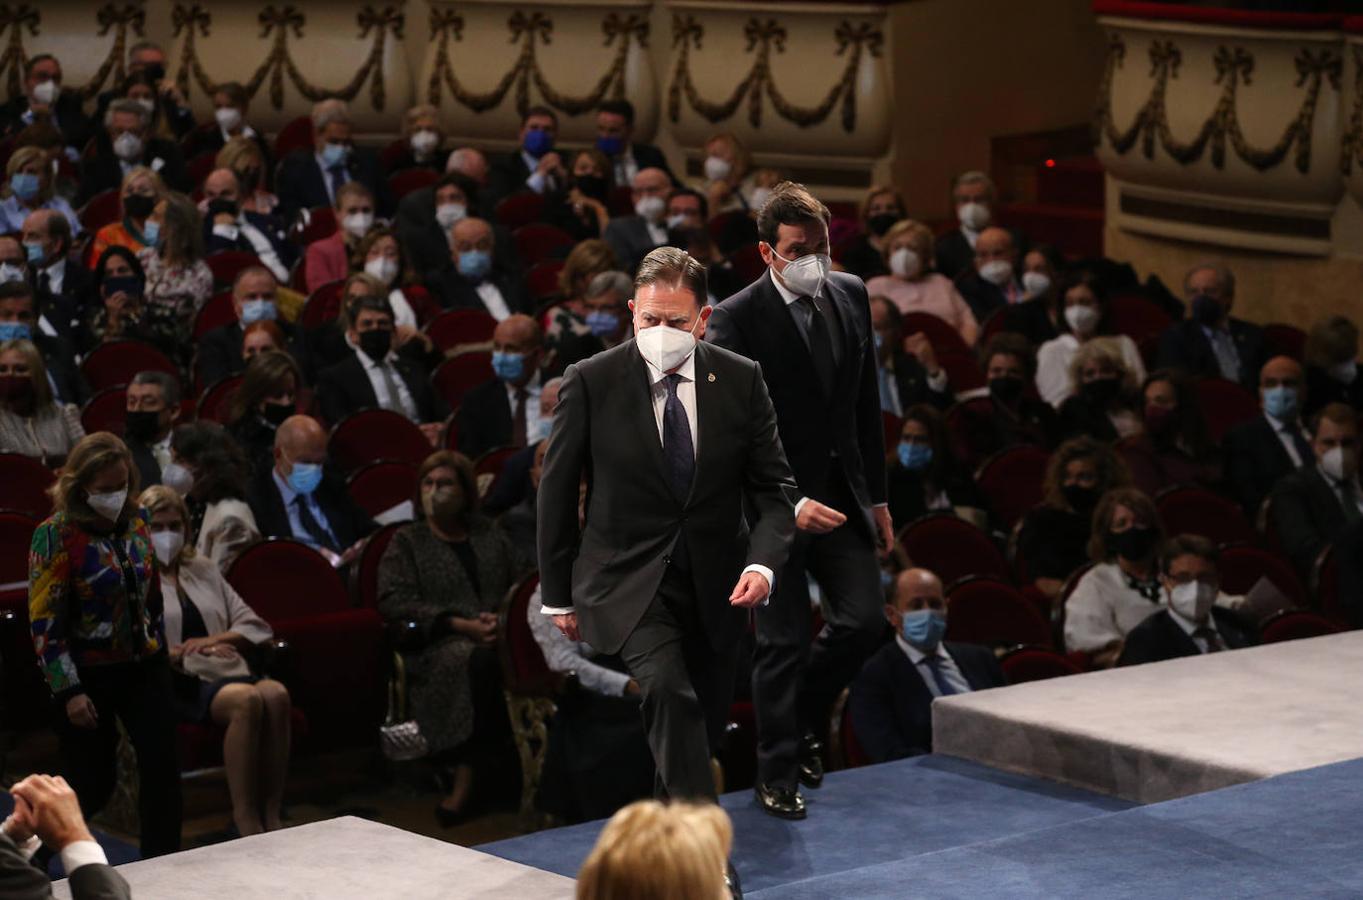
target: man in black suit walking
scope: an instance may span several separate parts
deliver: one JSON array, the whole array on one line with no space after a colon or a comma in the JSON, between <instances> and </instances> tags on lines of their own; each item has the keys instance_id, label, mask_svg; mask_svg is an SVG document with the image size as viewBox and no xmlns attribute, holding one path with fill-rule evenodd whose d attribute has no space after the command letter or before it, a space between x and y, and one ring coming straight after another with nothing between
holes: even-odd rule
<instances>
[{"instance_id":1,"label":"man in black suit walking","mask_svg":"<svg viewBox=\"0 0 1363 900\"><path fill-rule=\"evenodd\" d=\"M1240 383L1252 389L1265 357L1265 345L1262 328L1231 316L1235 292L1234 274L1222 264L1206 263L1191 269L1185 277L1184 291L1188 299L1189 318L1170 325L1159 339L1157 368L1177 368L1191 375L1214 376Z\"/></svg>"},{"instance_id":2,"label":"man in black suit walking","mask_svg":"<svg viewBox=\"0 0 1363 900\"><path fill-rule=\"evenodd\" d=\"M1216 546L1204 536L1182 534L1166 541L1160 552L1160 580L1168 607L1150 615L1127 635L1117 665L1126 666L1237 649L1258 644L1258 638L1253 628L1230 610L1217 605L1219 582Z\"/></svg>"},{"instance_id":3,"label":"man in black suit walking","mask_svg":"<svg viewBox=\"0 0 1363 900\"><path fill-rule=\"evenodd\" d=\"M782 587L776 602L758 611L753 686L758 726L758 800L773 815L796 819L806 815L798 782L817 788L823 777L820 734L833 701L873 649L883 628L877 549L892 546L893 529L887 503L884 448L874 341L865 286L857 277L829 271L828 210L801 185L779 184L758 216L759 249L770 270L757 281L717 306L710 320L710 341L759 362L777 413L782 444L791 463L802 497L796 508L797 539L778 579ZM811 612L806 575L814 575L822 592L825 627L810 650Z\"/></svg>"},{"instance_id":4,"label":"man in black suit walking","mask_svg":"<svg viewBox=\"0 0 1363 900\"><path fill-rule=\"evenodd\" d=\"M1225 467L1229 489L1251 519L1258 517L1260 506L1275 484L1287 475L1304 466L1310 466L1315 460L1309 437L1301 421L1301 410L1305 400L1305 387L1301 365L1290 357L1278 356L1265 363L1259 375L1259 396L1263 415L1237 425L1227 432L1224 439Z\"/></svg>"},{"instance_id":5,"label":"man in black suit walking","mask_svg":"<svg viewBox=\"0 0 1363 900\"><path fill-rule=\"evenodd\" d=\"M749 609L766 601L786 557L794 531L792 502L795 486L777 434L776 417L758 366L721 348L696 342L708 318L704 267L683 251L661 247L646 258L638 274L631 308L639 337L571 366L564 377L538 491L538 548L544 609L569 638L587 640L598 652L619 654L641 688L645 729L657 765L659 793L675 798L715 799L710 757L723 726L735 675L736 652ZM583 518L579 520L579 485L587 485ZM745 500L755 516L751 529L744 512Z\"/></svg>"},{"instance_id":6,"label":"man in black suit walking","mask_svg":"<svg viewBox=\"0 0 1363 900\"><path fill-rule=\"evenodd\" d=\"M940 578L927 569L910 569L900 573L884 610L895 637L868 660L852 685L848 703L853 727L859 743L873 762L883 762L932 752L931 703L939 697L1003 686L1006 680L991 649L977 645L941 642L949 613Z\"/></svg>"}]
</instances>

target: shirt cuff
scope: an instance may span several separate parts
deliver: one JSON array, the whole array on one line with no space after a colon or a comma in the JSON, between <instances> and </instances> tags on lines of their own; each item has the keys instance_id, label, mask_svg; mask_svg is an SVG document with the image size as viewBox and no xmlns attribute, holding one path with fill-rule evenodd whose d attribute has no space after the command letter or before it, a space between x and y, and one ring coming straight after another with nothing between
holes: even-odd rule
<instances>
[{"instance_id":1,"label":"shirt cuff","mask_svg":"<svg viewBox=\"0 0 1363 900\"><path fill-rule=\"evenodd\" d=\"M888 502L881 502L872 504L873 509L881 509L888 508Z\"/></svg>"},{"instance_id":2,"label":"shirt cuff","mask_svg":"<svg viewBox=\"0 0 1363 900\"><path fill-rule=\"evenodd\" d=\"M742 575L751 572L756 572L762 575L768 583L768 591L767 595L763 600L762 605L765 606L769 604L772 592L774 589L774 571L765 565L757 564L750 564L744 569Z\"/></svg>"},{"instance_id":3,"label":"shirt cuff","mask_svg":"<svg viewBox=\"0 0 1363 900\"><path fill-rule=\"evenodd\" d=\"M797 518L801 509L811 498L807 497L803 497L795 504L794 510L794 514Z\"/></svg>"},{"instance_id":4,"label":"shirt cuff","mask_svg":"<svg viewBox=\"0 0 1363 900\"><path fill-rule=\"evenodd\" d=\"M215 224L212 229L212 233L216 236L235 242L239 235L239 230L235 225L225 224Z\"/></svg>"},{"instance_id":5,"label":"shirt cuff","mask_svg":"<svg viewBox=\"0 0 1363 900\"><path fill-rule=\"evenodd\" d=\"M542 605L540 612L544 615L566 615L574 613L575 609L570 607L566 608L550 607L546 605Z\"/></svg>"},{"instance_id":6,"label":"shirt cuff","mask_svg":"<svg viewBox=\"0 0 1363 900\"><path fill-rule=\"evenodd\" d=\"M935 393L946 393L948 385L948 377L945 369L941 367L935 375L927 375L926 379L926 383L929 389Z\"/></svg>"},{"instance_id":7,"label":"shirt cuff","mask_svg":"<svg viewBox=\"0 0 1363 900\"><path fill-rule=\"evenodd\" d=\"M68 877L77 869L83 866L93 864L109 864L106 855L102 847L94 841L76 841L61 849L60 855L65 872Z\"/></svg>"},{"instance_id":8,"label":"shirt cuff","mask_svg":"<svg viewBox=\"0 0 1363 900\"><path fill-rule=\"evenodd\" d=\"M545 193L546 189L546 179L544 173L538 171L530 174L525 183L528 188L536 193L541 194Z\"/></svg>"}]
</instances>

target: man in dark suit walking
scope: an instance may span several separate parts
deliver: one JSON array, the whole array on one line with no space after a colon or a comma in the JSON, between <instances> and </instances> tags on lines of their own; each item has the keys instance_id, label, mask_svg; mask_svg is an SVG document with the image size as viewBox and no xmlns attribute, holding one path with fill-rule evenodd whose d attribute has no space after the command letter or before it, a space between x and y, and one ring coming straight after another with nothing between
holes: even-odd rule
<instances>
[{"instance_id":1,"label":"man in dark suit walking","mask_svg":"<svg viewBox=\"0 0 1363 900\"><path fill-rule=\"evenodd\" d=\"M710 320L709 340L760 363L777 415L782 443L802 494L796 508L797 539L778 579L782 587L776 602L758 611L753 687L758 727L758 801L772 815L799 819L806 814L798 783L817 788L823 778L820 735L833 701L873 649L883 628L877 549L892 546L893 529L887 504L884 444L873 334L865 285L857 277L829 271L828 210L800 184L778 184L758 216L759 249L770 270L751 285L718 305ZM807 575L815 577L822 593L825 627L810 650L811 614Z\"/></svg>"},{"instance_id":2,"label":"man in dark suit walking","mask_svg":"<svg viewBox=\"0 0 1363 900\"><path fill-rule=\"evenodd\" d=\"M1343 532L1347 526L1363 517L1363 489L1359 481L1358 415L1352 408L1342 403L1333 403L1323 408L1313 421L1312 447L1316 463L1306 465L1281 480L1272 492L1272 517L1285 552L1304 576L1310 576L1320 552Z\"/></svg>"},{"instance_id":3,"label":"man in dark suit walking","mask_svg":"<svg viewBox=\"0 0 1363 900\"><path fill-rule=\"evenodd\" d=\"M1151 615L1128 633L1117 663L1120 667L1253 646L1259 642L1255 630L1232 611L1217 605L1219 581L1216 546L1204 536L1182 534L1166 541L1160 552L1160 580L1168 606Z\"/></svg>"},{"instance_id":4,"label":"man in dark suit walking","mask_svg":"<svg viewBox=\"0 0 1363 900\"><path fill-rule=\"evenodd\" d=\"M641 688L645 729L657 765L659 793L677 799L715 799L710 757L722 730L735 675L736 652L750 609L766 601L783 566L794 531L792 501L795 486L777 434L776 417L758 366L716 346L695 343L708 318L704 268L684 251L660 247L640 266L631 307L639 337L571 366L564 377L538 491L538 542L543 608L569 638L586 640L600 653L618 653ZM585 507L579 520L579 487L586 480ZM750 529L745 502L755 515Z\"/></svg>"},{"instance_id":5,"label":"man in dark suit walking","mask_svg":"<svg viewBox=\"0 0 1363 900\"><path fill-rule=\"evenodd\" d=\"M1178 368L1190 375L1214 376L1240 383L1252 389L1265 358L1265 345L1262 328L1230 316L1234 303L1235 281L1233 273L1223 265L1208 263L1192 268L1185 277L1184 290L1188 300L1189 318L1170 325L1160 337L1156 368Z\"/></svg>"},{"instance_id":6,"label":"man in dark suit walking","mask_svg":"<svg viewBox=\"0 0 1363 900\"><path fill-rule=\"evenodd\" d=\"M303 210L321 207L334 208L339 187L351 181L358 181L366 187L373 198L380 216L390 215L392 211L391 196L375 155L353 145L352 124L347 104L340 99L328 99L315 104L311 112L314 141L312 149L293 151L281 162L276 184L280 202L280 213L286 220Z\"/></svg>"},{"instance_id":7,"label":"man in dark suit walking","mask_svg":"<svg viewBox=\"0 0 1363 900\"><path fill-rule=\"evenodd\" d=\"M1280 356L1269 360L1259 373L1259 397L1263 415L1237 425L1227 432L1224 439L1226 479L1230 490L1252 520L1256 518L1263 500L1282 478L1304 466L1310 466L1315 460L1309 437L1301 421L1301 409L1305 400L1305 387L1301 365L1290 357Z\"/></svg>"},{"instance_id":8,"label":"man in dark suit walking","mask_svg":"<svg viewBox=\"0 0 1363 900\"><path fill-rule=\"evenodd\" d=\"M940 578L927 569L910 569L900 573L883 611L894 631L894 638L868 660L851 687L848 701L852 724L859 743L873 762L883 762L932 752L931 703L939 697L1003 686L1006 680L991 650L978 645L941 642L949 612Z\"/></svg>"},{"instance_id":9,"label":"man in dark suit walking","mask_svg":"<svg viewBox=\"0 0 1363 900\"><path fill-rule=\"evenodd\" d=\"M52 884L45 873L29 862L41 845L60 854L67 877L67 886L73 900L125 900L131 896L129 885L108 863L104 850L93 838L84 820L76 794L63 778L35 773L10 788L15 804L14 812L0 825L0 895L10 900L43 900L53 897Z\"/></svg>"}]
</instances>

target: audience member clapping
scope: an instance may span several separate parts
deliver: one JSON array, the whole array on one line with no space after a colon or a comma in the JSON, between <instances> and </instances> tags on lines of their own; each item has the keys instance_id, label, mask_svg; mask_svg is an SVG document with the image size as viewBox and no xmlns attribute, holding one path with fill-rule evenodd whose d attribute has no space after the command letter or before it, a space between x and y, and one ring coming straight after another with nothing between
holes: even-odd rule
<instances>
[{"instance_id":1,"label":"audience member clapping","mask_svg":"<svg viewBox=\"0 0 1363 900\"><path fill-rule=\"evenodd\" d=\"M111 246L125 247L136 254L155 242L146 233L146 224L156 206L167 194L165 184L156 172L145 166L131 168L123 177L120 188L120 220L104 226L96 232L87 259L92 260L102 259L105 252Z\"/></svg>"},{"instance_id":2,"label":"audience member clapping","mask_svg":"<svg viewBox=\"0 0 1363 900\"><path fill-rule=\"evenodd\" d=\"M1166 488L1178 485L1197 485L1211 489L1219 487L1221 480L1221 463L1211 444L1195 392L1185 377L1173 370L1161 370L1152 374L1143 386L1141 411L1143 432L1124 439L1117 448L1131 471L1134 485L1151 496Z\"/></svg>"},{"instance_id":3,"label":"audience member clapping","mask_svg":"<svg viewBox=\"0 0 1363 900\"><path fill-rule=\"evenodd\" d=\"M1309 417L1330 403L1343 403L1363 413L1363 379L1358 372L1359 333L1357 325L1346 316L1334 315L1315 322L1308 333L1306 348L1306 403L1303 408L1303 414Z\"/></svg>"},{"instance_id":4,"label":"audience member clapping","mask_svg":"<svg viewBox=\"0 0 1363 900\"><path fill-rule=\"evenodd\" d=\"M1258 393L1262 415L1231 428L1224 437L1227 488L1251 518L1257 517L1262 503L1277 482L1290 473L1313 464L1316 457L1301 417L1306 397L1303 372L1299 362L1285 356L1269 359L1260 372Z\"/></svg>"},{"instance_id":5,"label":"audience member clapping","mask_svg":"<svg viewBox=\"0 0 1363 900\"><path fill-rule=\"evenodd\" d=\"M250 466L242 450L222 426L212 422L202 421L178 426L171 437L172 461L187 473L186 483L174 485L186 500L191 528L185 535L197 553L225 572L240 553L262 537L262 530L247 500L250 480Z\"/></svg>"},{"instance_id":6,"label":"audience member clapping","mask_svg":"<svg viewBox=\"0 0 1363 900\"><path fill-rule=\"evenodd\" d=\"M1359 438L1358 415L1350 406L1334 402L1323 408L1312 422L1312 443L1315 461L1282 478L1271 493L1272 521L1285 552L1303 574L1309 576L1321 551L1336 539L1347 525L1363 517L1363 491L1359 478Z\"/></svg>"},{"instance_id":7,"label":"audience member clapping","mask_svg":"<svg viewBox=\"0 0 1363 900\"><path fill-rule=\"evenodd\" d=\"M901 428L900 438L887 468L887 486L890 511L893 522L906 524L930 512L957 513L983 526L986 522L985 505L968 472L961 469L952 452L940 414L934 407L920 404L907 409Z\"/></svg>"},{"instance_id":8,"label":"audience member clapping","mask_svg":"<svg viewBox=\"0 0 1363 900\"><path fill-rule=\"evenodd\" d=\"M24 221L31 212L40 209L54 210L65 217L72 233L79 236L83 230L79 220L67 200L54 192L54 171L44 150L30 146L15 150L6 164L6 183L0 194L0 230L7 232L20 232Z\"/></svg>"},{"instance_id":9,"label":"audience member clapping","mask_svg":"<svg viewBox=\"0 0 1363 900\"><path fill-rule=\"evenodd\" d=\"M668 900L685 897L700 900L721 900L731 895L726 878L727 859L732 845L732 826L726 813L716 805L665 804L652 800L635 802L614 815L606 825L578 874L576 900Z\"/></svg>"},{"instance_id":10,"label":"audience member clapping","mask_svg":"<svg viewBox=\"0 0 1363 900\"><path fill-rule=\"evenodd\" d=\"M1144 426L1137 408L1140 380L1144 376L1143 369L1133 369L1125 357L1120 343L1110 338L1098 338L1084 343L1078 348L1070 362L1071 393L1059 409L1061 433L1066 437L1086 435L1100 441L1109 442L1139 434Z\"/></svg>"},{"instance_id":11,"label":"audience member clapping","mask_svg":"<svg viewBox=\"0 0 1363 900\"><path fill-rule=\"evenodd\" d=\"M1065 276L1056 292L1056 322L1061 334L1039 347L1036 381L1037 389L1042 398L1057 408L1078 389L1072 377L1072 364L1081 347L1096 338L1103 337L1114 344L1124 368L1130 371L1137 385L1145 378L1145 368L1138 349L1129 336L1112 334L1107 322L1108 310L1107 298L1096 276L1091 272L1082 270Z\"/></svg>"},{"instance_id":12,"label":"audience member clapping","mask_svg":"<svg viewBox=\"0 0 1363 900\"><path fill-rule=\"evenodd\" d=\"M932 269L934 257L932 231L924 224L911 220L902 220L893 225L883 237L883 250L890 274L873 278L866 284L869 295L887 297L902 314L926 313L940 318L956 330L967 345L973 345L979 336L979 325L970 308L950 280Z\"/></svg>"},{"instance_id":13,"label":"audience member clapping","mask_svg":"<svg viewBox=\"0 0 1363 900\"><path fill-rule=\"evenodd\" d=\"M20 454L40 461L50 467L59 467L85 434L77 407L54 400L42 358L32 341L19 339L0 342L0 451Z\"/></svg>"}]
</instances>

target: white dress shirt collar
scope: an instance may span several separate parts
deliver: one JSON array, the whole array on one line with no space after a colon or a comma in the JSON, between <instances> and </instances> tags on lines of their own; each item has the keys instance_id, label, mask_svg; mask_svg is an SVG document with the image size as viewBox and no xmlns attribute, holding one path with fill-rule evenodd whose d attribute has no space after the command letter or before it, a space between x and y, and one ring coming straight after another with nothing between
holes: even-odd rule
<instances>
[{"instance_id":1,"label":"white dress shirt collar","mask_svg":"<svg viewBox=\"0 0 1363 900\"><path fill-rule=\"evenodd\" d=\"M695 360L696 354L694 350L675 372L685 381L695 382ZM658 385L668 373L664 373L651 362L645 359L645 363L649 373L650 386ZM659 325L653 327L670 327L665 325Z\"/></svg>"},{"instance_id":2,"label":"white dress shirt collar","mask_svg":"<svg viewBox=\"0 0 1363 900\"><path fill-rule=\"evenodd\" d=\"M927 654L912 646L902 635L897 633L895 639L901 650L905 653L912 664L916 667L927 658ZM939 642L933 654L936 658L950 660L950 658L941 642Z\"/></svg>"},{"instance_id":3,"label":"white dress shirt collar","mask_svg":"<svg viewBox=\"0 0 1363 900\"><path fill-rule=\"evenodd\" d=\"M67 261L63 256L42 270L49 277L49 288L52 294L61 294L64 283L64 278Z\"/></svg>"},{"instance_id":4,"label":"white dress shirt collar","mask_svg":"<svg viewBox=\"0 0 1363 900\"><path fill-rule=\"evenodd\" d=\"M797 302L804 295L797 294L789 289L776 274L774 270L768 267L768 276L771 282L788 307ZM824 293L821 286L820 294Z\"/></svg>"}]
</instances>

